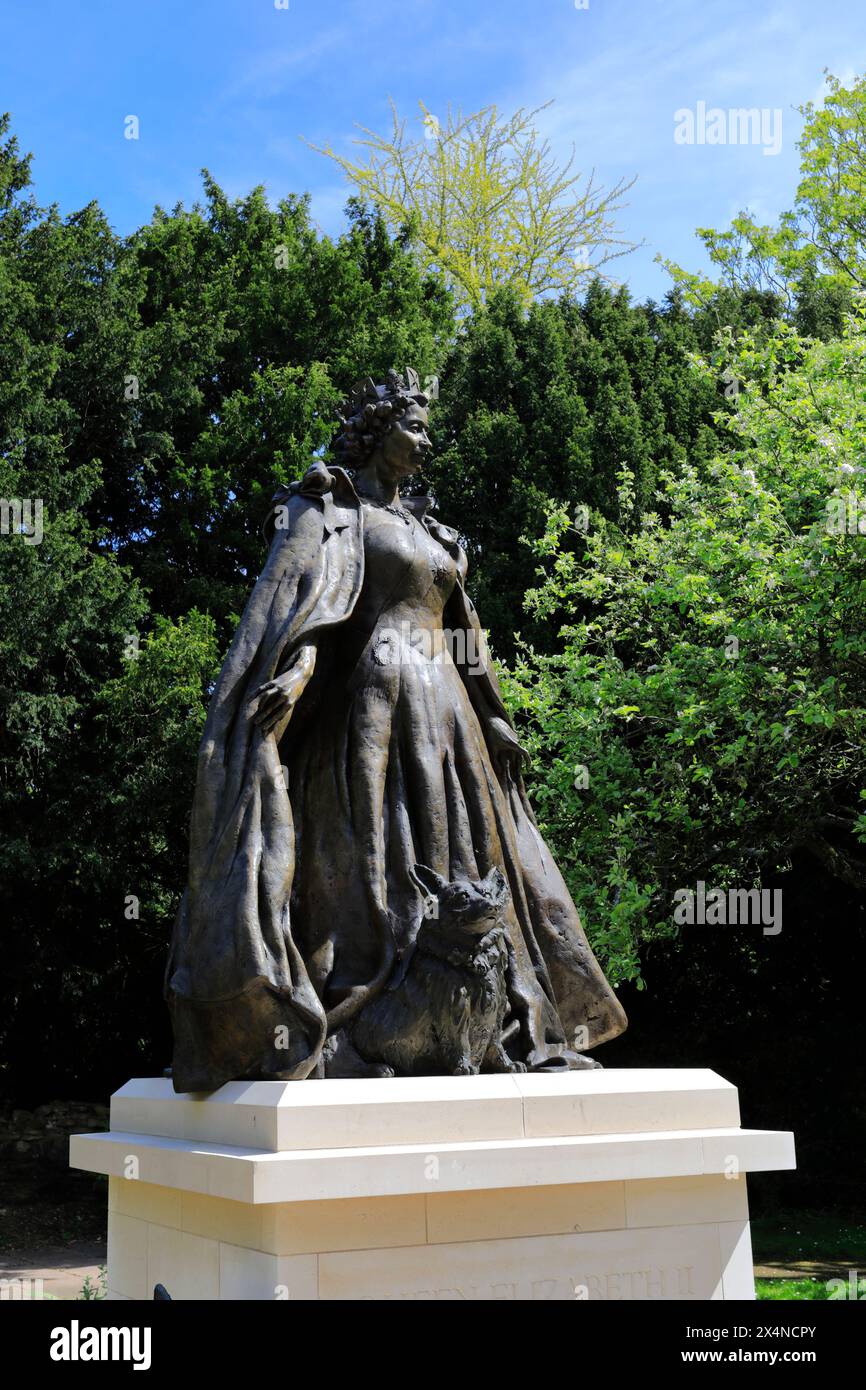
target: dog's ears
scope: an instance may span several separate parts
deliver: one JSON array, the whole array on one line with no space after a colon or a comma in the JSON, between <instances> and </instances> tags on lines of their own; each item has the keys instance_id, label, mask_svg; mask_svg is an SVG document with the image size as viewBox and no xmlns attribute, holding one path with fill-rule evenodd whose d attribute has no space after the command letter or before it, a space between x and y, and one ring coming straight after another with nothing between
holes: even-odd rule
<instances>
[{"instance_id":1,"label":"dog's ears","mask_svg":"<svg viewBox=\"0 0 866 1390\"><path fill-rule=\"evenodd\" d=\"M506 877L498 867L494 866L485 877L482 881L484 887L490 891L496 899L504 901L508 893L508 883Z\"/></svg>"},{"instance_id":2,"label":"dog's ears","mask_svg":"<svg viewBox=\"0 0 866 1390\"><path fill-rule=\"evenodd\" d=\"M410 876L425 896L438 897L448 885L448 881L426 865L417 863L409 871Z\"/></svg>"}]
</instances>

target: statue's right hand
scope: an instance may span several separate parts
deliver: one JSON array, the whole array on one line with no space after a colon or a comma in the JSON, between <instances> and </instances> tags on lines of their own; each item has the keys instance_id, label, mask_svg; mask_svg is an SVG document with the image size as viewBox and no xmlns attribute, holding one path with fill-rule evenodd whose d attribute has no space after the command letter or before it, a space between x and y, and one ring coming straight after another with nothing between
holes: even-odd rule
<instances>
[{"instance_id":1,"label":"statue's right hand","mask_svg":"<svg viewBox=\"0 0 866 1390\"><path fill-rule=\"evenodd\" d=\"M259 702L253 721L265 737L273 732L291 713L307 684L312 673L312 663L301 656L290 669L262 685L256 692Z\"/></svg>"}]
</instances>

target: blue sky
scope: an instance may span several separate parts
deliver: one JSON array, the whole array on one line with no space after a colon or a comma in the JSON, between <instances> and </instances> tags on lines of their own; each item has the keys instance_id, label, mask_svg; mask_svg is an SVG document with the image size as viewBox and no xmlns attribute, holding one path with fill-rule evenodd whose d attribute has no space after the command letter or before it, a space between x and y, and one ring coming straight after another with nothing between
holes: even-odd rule
<instances>
[{"instance_id":1,"label":"blue sky","mask_svg":"<svg viewBox=\"0 0 866 1390\"><path fill-rule=\"evenodd\" d=\"M420 126L418 99L443 117L449 102L468 111L496 102L504 112L555 100L538 122L563 157L576 145L578 169L593 168L602 183L639 175L619 222L623 235L648 246L617 264L636 297L662 294L670 282L653 258L657 250L692 269L704 264L696 226L724 226L743 205L770 221L792 201L797 169L798 104L822 93L824 67L846 79L866 69L866 13L862 0L788 0L763 5L747 0L594 0L580 10L573 0L287 0L182 0L4 0L0 81L0 109L9 109L22 147L33 152L37 196L70 212L95 197L122 234L149 220L153 206L195 201L204 165L233 196L263 182L273 200L289 192L311 191L314 215L324 233L340 232L347 189L338 168L306 147L301 137L350 152L355 122L383 131L389 123L388 97ZM686 145L674 142L675 111L709 107L782 110L782 145L778 154L765 155L760 144ZM124 139L124 118L138 115L140 139Z\"/></svg>"}]
</instances>

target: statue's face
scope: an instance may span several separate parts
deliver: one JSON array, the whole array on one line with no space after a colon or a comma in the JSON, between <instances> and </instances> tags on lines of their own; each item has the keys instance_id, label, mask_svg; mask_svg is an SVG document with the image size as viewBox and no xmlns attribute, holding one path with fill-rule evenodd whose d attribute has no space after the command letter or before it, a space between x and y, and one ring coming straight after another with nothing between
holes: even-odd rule
<instances>
[{"instance_id":1,"label":"statue's face","mask_svg":"<svg viewBox=\"0 0 866 1390\"><path fill-rule=\"evenodd\" d=\"M397 420L385 436L381 449L382 457L390 469L399 476L409 475L419 468L432 447L427 431L429 421L427 409L413 402L401 419Z\"/></svg>"}]
</instances>

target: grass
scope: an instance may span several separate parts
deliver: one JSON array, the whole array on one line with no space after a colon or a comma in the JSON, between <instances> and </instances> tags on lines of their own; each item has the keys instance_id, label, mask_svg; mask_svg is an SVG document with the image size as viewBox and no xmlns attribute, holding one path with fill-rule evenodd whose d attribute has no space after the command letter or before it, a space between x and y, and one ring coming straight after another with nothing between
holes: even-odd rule
<instances>
[{"instance_id":1,"label":"grass","mask_svg":"<svg viewBox=\"0 0 866 1390\"><path fill-rule=\"evenodd\" d=\"M754 1262L756 1266L780 1267L793 1266L790 1278L760 1278L755 1279L757 1299L764 1301L802 1300L807 1301L829 1301L866 1298L866 1225L829 1212L790 1211L763 1218L753 1219L751 1223ZM854 1279L858 1290L854 1294Z\"/></svg>"},{"instance_id":2,"label":"grass","mask_svg":"<svg viewBox=\"0 0 866 1390\"><path fill-rule=\"evenodd\" d=\"M799 1300L824 1301L843 1301L853 1296L853 1287L849 1279L840 1276L835 1278L775 1279L755 1279L757 1300L766 1301ZM866 1300L866 1278L859 1278L857 1300Z\"/></svg>"}]
</instances>

